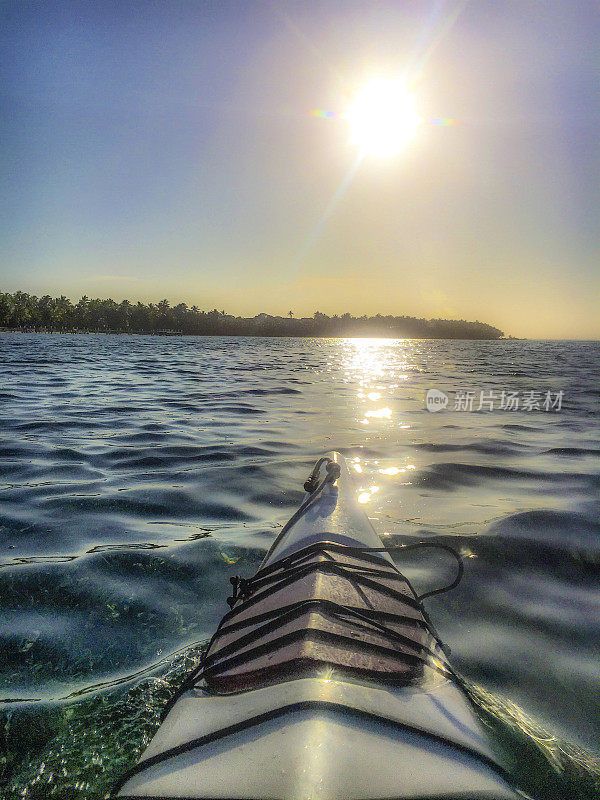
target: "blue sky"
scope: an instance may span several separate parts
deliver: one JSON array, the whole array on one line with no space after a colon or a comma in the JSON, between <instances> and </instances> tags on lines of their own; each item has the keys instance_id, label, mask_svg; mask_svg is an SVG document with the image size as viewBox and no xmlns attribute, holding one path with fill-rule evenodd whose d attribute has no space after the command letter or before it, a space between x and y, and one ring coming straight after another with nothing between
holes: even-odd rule
<instances>
[{"instance_id":1,"label":"blue sky","mask_svg":"<svg viewBox=\"0 0 600 800\"><path fill-rule=\"evenodd\" d=\"M2 211L0 218L0 290L154 300L164 298L245 315L260 313L387 313L484 319L512 334L535 337L599 337L598 288L600 196L597 44L600 31L600 7L597 3L476 0L469 2L352 2L121 2L4 2L0 9ZM369 76L378 75L407 75L424 124L404 151L394 158L358 160L340 112ZM333 118L311 115L313 109L334 111ZM435 118L452 118L453 125L429 124Z\"/></svg>"}]
</instances>

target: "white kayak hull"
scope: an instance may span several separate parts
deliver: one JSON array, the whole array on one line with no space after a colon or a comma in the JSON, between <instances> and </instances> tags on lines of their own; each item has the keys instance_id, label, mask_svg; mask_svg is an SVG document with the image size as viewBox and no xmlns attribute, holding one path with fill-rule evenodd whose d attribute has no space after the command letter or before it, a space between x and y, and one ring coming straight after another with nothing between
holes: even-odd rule
<instances>
[{"instance_id":1,"label":"white kayak hull","mask_svg":"<svg viewBox=\"0 0 600 800\"><path fill-rule=\"evenodd\" d=\"M492 745L461 687L444 672L435 669L436 654L432 647L431 666L405 685L394 685L319 663L311 673L289 673L242 691L219 693L202 677L178 697L138 764L120 785L117 797L192 800L359 800L514 800L525 796L510 785L506 767ZM351 547L378 548L383 544L356 502L356 490L341 455L330 454L340 467L339 478L322 489L300 517L279 536L260 569L273 569L280 560L324 540ZM237 661L226 658L227 668L235 672ZM387 553L381 558L394 564Z\"/></svg>"}]
</instances>

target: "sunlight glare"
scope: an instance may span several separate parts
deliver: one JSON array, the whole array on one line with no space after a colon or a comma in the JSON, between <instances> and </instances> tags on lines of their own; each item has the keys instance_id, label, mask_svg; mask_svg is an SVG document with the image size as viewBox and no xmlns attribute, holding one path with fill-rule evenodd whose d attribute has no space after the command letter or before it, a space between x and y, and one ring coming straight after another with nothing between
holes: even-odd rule
<instances>
[{"instance_id":1,"label":"sunlight glare","mask_svg":"<svg viewBox=\"0 0 600 800\"><path fill-rule=\"evenodd\" d=\"M358 504L365 504L370 502L372 495L379 491L379 486L371 486L365 490L361 490L358 495L357 500Z\"/></svg>"},{"instance_id":2,"label":"sunlight glare","mask_svg":"<svg viewBox=\"0 0 600 800\"><path fill-rule=\"evenodd\" d=\"M350 125L352 142L358 146L363 155L382 157L392 156L400 152L413 137L422 120L416 110L414 98L402 81L379 78L370 81L359 93L344 116Z\"/></svg>"},{"instance_id":3,"label":"sunlight glare","mask_svg":"<svg viewBox=\"0 0 600 800\"><path fill-rule=\"evenodd\" d=\"M365 418L391 419L393 413L392 409L388 407L384 407L376 410L370 410L365 413Z\"/></svg>"}]
</instances>

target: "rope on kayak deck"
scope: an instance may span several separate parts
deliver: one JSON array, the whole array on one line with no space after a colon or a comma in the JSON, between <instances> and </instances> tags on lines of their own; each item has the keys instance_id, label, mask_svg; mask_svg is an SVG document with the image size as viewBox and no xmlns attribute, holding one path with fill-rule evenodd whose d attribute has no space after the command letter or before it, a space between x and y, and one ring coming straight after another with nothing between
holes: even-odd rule
<instances>
[{"instance_id":1,"label":"rope on kayak deck","mask_svg":"<svg viewBox=\"0 0 600 800\"><path fill-rule=\"evenodd\" d=\"M339 478L341 471L339 464L328 456L324 456L317 461L303 487L309 495L282 529L271 546L264 559L267 560L287 532L305 513L328 484L333 483ZM347 554L397 552L431 548L446 551L455 558L457 565L457 573L451 584L420 594L416 593L406 577L402 576L420 602L427 598L447 592L457 587L461 582L464 572L463 559L456 549L446 544L429 540L408 544L374 547L340 545ZM240 576L231 576L230 581L233 587L232 596L226 599L232 609L238 599L242 599L248 595L251 585L256 582L259 573L264 577L271 569L267 567L261 570L251 579L245 579ZM276 562L270 566L278 568L282 567L287 560L295 560L295 553ZM324 464L326 469L326 475L319 484L319 475Z\"/></svg>"},{"instance_id":2,"label":"rope on kayak deck","mask_svg":"<svg viewBox=\"0 0 600 800\"><path fill-rule=\"evenodd\" d=\"M324 532L323 541L315 543L269 564L249 579L238 576L230 577L233 593L227 600L231 610L226 614L210 642L203 662L186 679L177 696L198 683L207 673L244 660L249 655L263 656L276 644L282 645L281 634L268 645L253 647L250 641L260 633L275 633L278 629L309 611L319 612L334 622L361 627L368 637L375 634L387 641L387 646L374 643L369 645L374 654L388 658L396 652L407 665L425 665L446 678L462 683L448 662L449 648L443 644L422 603L423 598L452 589L459 583L463 573L463 564L459 554L447 545L431 541L384 547L368 547L354 546L328 541ZM352 608L329 598L296 599L265 611L260 608L261 603L275 592L285 588L316 571L345 579L360 592L374 590L397 605L393 612L387 609L368 607ZM383 559L380 553L414 550L422 547L443 549L455 557L458 565L457 575L450 585L418 595L408 580L393 563ZM328 485L336 481L340 473L340 466L327 456L317 462L305 484L309 495L279 534L269 552L273 550L286 532L307 510ZM363 649L360 641L333 632L311 631L314 638L333 645ZM219 635L225 631L242 633L234 645L221 650L221 659L216 658L212 648ZM407 635L412 630L416 636L418 629L432 637L439 652ZM400 671L394 680L394 675L388 672L387 679L394 683L406 681ZM239 613L242 608L249 610L253 607L254 612L241 619ZM315 484L324 464L326 473L321 483ZM399 624L404 632L393 629L389 624ZM289 642L295 638L288 634L283 638ZM243 646L247 636L250 646ZM169 702L165 715L173 704ZM337 553L343 560L334 559Z\"/></svg>"},{"instance_id":3,"label":"rope on kayak deck","mask_svg":"<svg viewBox=\"0 0 600 800\"><path fill-rule=\"evenodd\" d=\"M458 586L462 579L464 572L464 564L461 555L452 547L443 543L428 541L421 541L416 543L401 545L394 545L386 547L354 547L348 546L347 552L353 551L367 553L390 552L396 552L420 549L431 548L443 550L451 554L457 562L457 574L454 580L446 586L417 595L419 602L426 598L447 592ZM307 499L313 501L317 489L321 491L328 482L333 483L341 474L340 465L328 456L324 456L317 461L309 477L304 484L304 489L312 496ZM308 502L308 500L296 513L286 525L277 539L294 524L298 517L302 515ZM327 476L320 486L318 481L321 468L324 463L326 467Z\"/></svg>"},{"instance_id":4,"label":"rope on kayak deck","mask_svg":"<svg viewBox=\"0 0 600 800\"><path fill-rule=\"evenodd\" d=\"M303 487L309 495L279 533L266 554L265 561L271 555L287 532L305 513L329 483L334 483L339 477L341 472L339 464L328 456L324 456L317 461ZM457 562L457 573L455 579L448 585L420 594L414 592L419 601L450 591L458 586L462 579L464 572L464 565L462 557L454 548L449 545L428 540L415 543L377 548L345 545L343 546L348 554L359 553L397 552L429 548L443 550L451 554ZM249 590L250 580L254 581L257 576L252 579L245 579L240 576L233 576L229 579L233 587L232 597L227 598L227 602L232 609L238 598L244 598ZM319 484L319 475L324 464L327 472L323 480ZM414 590L407 578L403 576L410 587ZM277 564L283 564L286 559L281 559ZM268 568L260 571L265 574ZM287 557L293 559L294 555Z\"/></svg>"},{"instance_id":5,"label":"rope on kayak deck","mask_svg":"<svg viewBox=\"0 0 600 800\"><path fill-rule=\"evenodd\" d=\"M216 688L226 673L261 659L271 660L274 645L280 648L296 646L305 636L331 650L332 663L341 668L344 664L335 660L335 650L349 648L370 651L373 665L382 659L388 662L387 668L367 665L353 668L367 676L383 671L389 680L400 682L407 680L407 671L425 664L446 677L455 677L448 661L449 649L443 645L422 603L423 599L452 590L460 583L465 569L460 554L447 544L429 541L378 547L348 545L328 540L325 530L320 541L278 559L262 568L250 580L236 575L230 578L233 590L227 601L231 610L226 614L212 639L199 673ZM457 572L452 582L444 586L419 594L394 563L382 560L378 554L413 551L426 548L442 550L453 556L457 565ZM277 537L267 556L272 553L288 530L301 518L329 484L333 484L340 476L340 465L327 456L318 460L304 484L308 496ZM332 576L326 580L345 580L362 596L357 605L343 602L338 595L339 587L328 597L307 597L288 601L284 590L315 573ZM308 612L318 612L332 624L298 627L299 618ZM359 623L364 635L360 640L350 639L345 628ZM417 632L419 628L433 638L435 649L431 649ZM364 590L376 593L375 607L365 599ZM268 600L281 592L280 600L274 608ZM229 641L218 646L217 640L223 636ZM390 659L399 663L394 670L389 665ZM324 465L326 475L320 479ZM447 659L439 659L441 652Z\"/></svg>"},{"instance_id":6,"label":"rope on kayak deck","mask_svg":"<svg viewBox=\"0 0 600 800\"><path fill-rule=\"evenodd\" d=\"M417 595L417 599L421 601L427 598L447 592L457 587L461 582L464 572L464 563L462 557L456 549L448 545L439 542L427 541L421 541L416 543L395 545L379 548L358 547L353 549L364 552L405 552L409 550L414 550L430 548L443 550L449 553L456 559L457 565L457 574L453 581L448 585Z\"/></svg>"},{"instance_id":7,"label":"rope on kayak deck","mask_svg":"<svg viewBox=\"0 0 600 800\"><path fill-rule=\"evenodd\" d=\"M414 543L377 547L368 547L329 543L329 549L338 549L350 555L359 555L363 553L391 553L430 548L442 550L449 553L455 558L457 565L457 574L450 584L421 594L415 593L417 600L421 601L432 596L448 592L459 585L464 573L464 561L456 549L443 543L427 540ZM234 575L230 580L234 587L234 598L228 598L228 604L233 605L230 600L235 601L239 597L243 598L249 591L251 586L256 580L259 574L263 576L272 568L279 569L283 567L286 561L294 561L296 554L292 555L273 563L268 567L264 568L251 579L244 579ZM411 585L407 578L403 575L404 580Z\"/></svg>"},{"instance_id":8,"label":"rope on kayak deck","mask_svg":"<svg viewBox=\"0 0 600 800\"><path fill-rule=\"evenodd\" d=\"M407 665L428 667L446 678L458 680L448 661L439 657L442 653L448 658L449 650L442 642L421 602L407 579L394 565L369 552L385 552L388 548L368 548L354 547L325 540L308 546L259 570L253 578L235 580L236 595L228 600L232 609L224 617L210 644L203 662L196 671L197 679L214 680L217 675L266 656L272 652L300 640L309 633L311 639L332 645L370 651L377 656L394 656ZM376 591L391 600L394 608L353 607L339 603L333 599L313 598L287 603L262 611L264 601L316 571L346 579L360 592L362 587ZM302 629L289 633L280 633L274 638L268 637L303 616L308 611L316 611L343 625L356 627L359 620L366 634L378 633L388 644L369 642L328 631ZM390 624L399 624L404 627L425 632L433 638L435 644L433 648L394 629ZM391 683L406 683L406 676L402 671L396 676L388 672L385 679ZM337 561L331 555L335 553L356 558L362 563L354 564ZM234 640L214 650L213 645L220 636L230 637L235 632ZM362 668L363 677L373 677L378 670ZM384 581L400 583L399 590L387 585ZM320 554L327 560L314 561ZM401 590L404 583L411 594ZM401 613L403 608L415 614ZM248 613L255 606L259 612ZM264 644L255 644L266 637Z\"/></svg>"}]
</instances>

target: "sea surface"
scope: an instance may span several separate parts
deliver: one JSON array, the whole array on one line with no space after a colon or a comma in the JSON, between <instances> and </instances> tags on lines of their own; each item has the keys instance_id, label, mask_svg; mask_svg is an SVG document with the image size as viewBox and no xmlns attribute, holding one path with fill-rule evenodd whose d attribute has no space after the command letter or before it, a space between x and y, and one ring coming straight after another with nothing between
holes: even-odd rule
<instances>
[{"instance_id":1,"label":"sea surface","mask_svg":"<svg viewBox=\"0 0 600 800\"><path fill-rule=\"evenodd\" d=\"M453 665L469 683L486 724L513 749L515 777L537 798L600 798L600 704L599 345L593 342L220 338L1 333L0 338L0 797L98 799L137 757L154 730L163 707L200 654L225 610L231 574L250 575L303 496L302 484L316 458L334 448L353 461L358 497L378 532L391 544L439 536L462 552L466 572L459 588L425 602L442 638L451 649ZM452 564L429 551L402 563L403 570L424 591L452 580ZM427 411L425 394L432 388L447 395L445 409Z\"/></svg>"}]
</instances>

